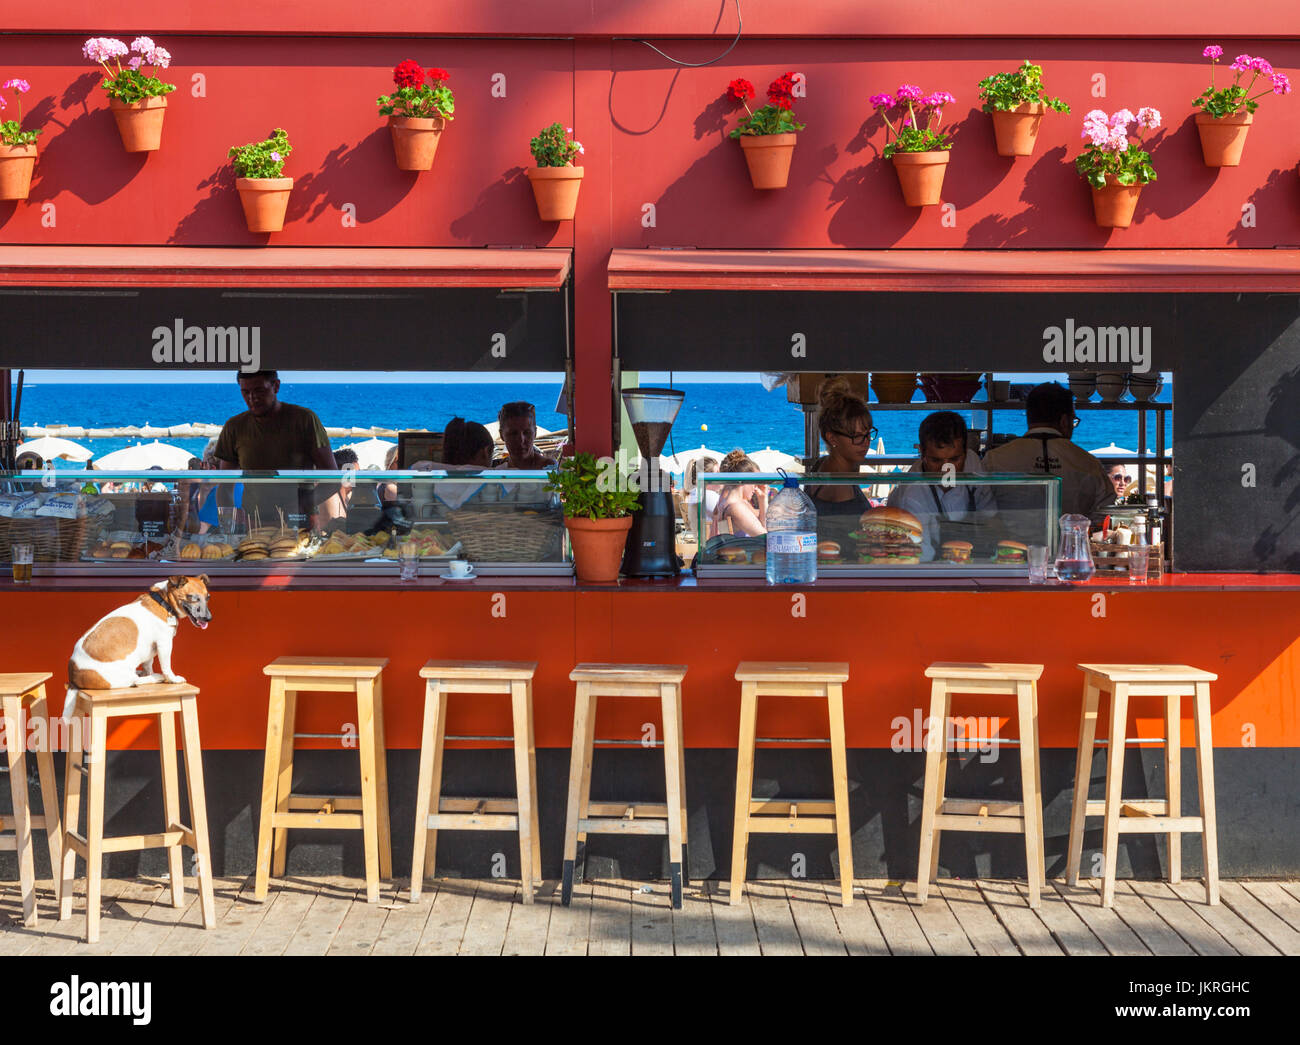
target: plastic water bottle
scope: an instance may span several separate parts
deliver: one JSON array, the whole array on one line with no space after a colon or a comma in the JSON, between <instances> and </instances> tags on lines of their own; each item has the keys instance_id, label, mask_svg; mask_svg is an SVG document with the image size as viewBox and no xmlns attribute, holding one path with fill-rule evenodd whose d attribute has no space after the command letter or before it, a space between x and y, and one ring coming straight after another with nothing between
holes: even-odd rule
<instances>
[{"instance_id":1,"label":"plastic water bottle","mask_svg":"<svg viewBox=\"0 0 1300 1045\"><path fill-rule=\"evenodd\" d=\"M798 480L791 476L787 476L780 491L769 502L767 512L766 580L770 584L807 584L816 580L817 558L817 512L812 500L800 490Z\"/></svg>"}]
</instances>

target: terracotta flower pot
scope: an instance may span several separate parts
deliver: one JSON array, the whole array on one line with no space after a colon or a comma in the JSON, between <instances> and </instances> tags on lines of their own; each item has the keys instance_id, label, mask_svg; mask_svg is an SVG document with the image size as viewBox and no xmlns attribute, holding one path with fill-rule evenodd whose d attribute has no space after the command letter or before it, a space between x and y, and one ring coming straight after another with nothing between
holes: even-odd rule
<instances>
[{"instance_id":1,"label":"terracotta flower pot","mask_svg":"<svg viewBox=\"0 0 1300 1045\"><path fill-rule=\"evenodd\" d=\"M1004 157L1028 156L1033 153L1043 114L1047 107L1041 103L1023 103L1014 110L1002 111L995 110L992 114L997 154Z\"/></svg>"},{"instance_id":2,"label":"terracotta flower pot","mask_svg":"<svg viewBox=\"0 0 1300 1045\"><path fill-rule=\"evenodd\" d=\"M1107 185L1104 189L1091 188L1096 223L1101 227L1111 227L1126 228L1131 224L1142 186L1139 182L1128 186L1119 184L1113 175L1107 174Z\"/></svg>"},{"instance_id":3,"label":"terracotta flower pot","mask_svg":"<svg viewBox=\"0 0 1300 1045\"><path fill-rule=\"evenodd\" d=\"M611 582L618 579L628 532L633 524L631 515L618 518L593 519L582 517L565 518L574 556L576 576L579 581L596 582Z\"/></svg>"},{"instance_id":4,"label":"terracotta flower pot","mask_svg":"<svg viewBox=\"0 0 1300 1045\"><path fill-rule=\"evenodd\" d=\"M37 147L34 142L26 145L0 146L0 200L22 200L28 198L32 175L37 156Z\"/></svg>"},{"instance_id":5,"label":"terracotta flower pot","mask_svg":"<svg viewBox=\"0 0 1300 1045\"><path fill-rule=\"evenodd\" d=\"M753 189L778 189L786 187L797 135L793 133L768 135L742 135L739 139L748 167Z\"/></svg>"},{"instance_id":6,"label":"terracotta flower pot","mask_svg":"<svg viewBox=\"0 0 1300 1045\"><path fill-rule=\"evenodd\" d=\"M561 167L529 167L526 171L534 193L540 219L547 222L571 220L575 217L578 196L584 171L583 167L565 166Z\"/></svg>"},{"instance_id":7,"label":"terracotta flower pot","mask_svg":"<svg viewBox=\"0 0 1300 1045\"><path fill-rule=\"evenodd\" d=\"M236 178L236 187L239 193L249 231L256 233L278 232L282 230L290 194L294 182L293 178Z\"/></svg>"},{"instance_id":8,"label":"terracotta flower pot","mask_svg":"<svg viewBox=\"0 0 1300 1045\"><path fill-rule=\"evenodd\" d=\"M441 117L422 118L389 116L389 125L398 169L409 171L426 171L432 168L441 133L445 129L446 121Z\"/></svg>"},{"instance_id":9,"label":"terracotta flower pot","mask_svg":"<svg viewBox=\"0 0 1300 1045\"><path fill-rule=\"evenodd\" d=\"M1216 118L1204 112L1196 113L1195 121L1200 138L1204 161L1207 167L1239 166L1248 131L1253 120L1253 114L1246 112L1238 113Z\"/></svg>"},{"instance_id":10,"label":"terracotta flower pot","mask_svg":"<svg viewBox=\"0 0 1300 1045\"><path fill-rule=\"evenodd\" d=\"M109 98L110 104L125 150L130 153L154 151L160 149L162 129L167 105L166 97L148 97L133 103L126 103L116 98Z\"/></svg>"},{"instance_id":11,"label":"terracotta flower pot","mask_svg":"<svg viewBox=\"0 0 1300 1045\"><path fill-rule=\"evenodd\" d=\"M915 153L897 152L892 158L898 177L906 206L926 206L940 204L944 175L949 162L950 150Z\"/></svg>"}]
</instances>

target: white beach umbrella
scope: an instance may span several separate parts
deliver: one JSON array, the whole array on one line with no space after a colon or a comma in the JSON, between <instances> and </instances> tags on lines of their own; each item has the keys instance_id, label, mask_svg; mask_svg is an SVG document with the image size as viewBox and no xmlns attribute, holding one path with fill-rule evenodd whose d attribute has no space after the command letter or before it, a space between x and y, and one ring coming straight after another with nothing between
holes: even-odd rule
<instances>
[{"instance_id":1,"label":"white beach umbrella","mask_svg":"<svg viewBox=\"0 0 1300 1045\"><path fill-rule=\"evenodd\" d=\"M1107 446L1087 451L1094 456L1103 457L1134 457L1138 456L1136 451L1120 447L1113 442Z\"/></svg>"},{"instance_id":2,"label":"white beach umbrella","mask_svg":"<svg viewBox=\"0 0 1300 1045\"><path fill-rule=\"evenodd\" d=\"M769 446L760 451L755 452L748 455L761 471L770 473L780 469L793 473L803 473L803 466L800 460L789 454L774 450Z\"/></svg>"},{"instance_id":3,"label":"white beach umbrella","mask_svg":"<svg viewBox=\"0 0 1300 1045\"><path fill-rule=\"evenodd\" d=\"M29 452L37 454L44 460L61 458L80 463L86 462L93 456L91 451L79 444L66 439L46 436L30 440L19 445L16 449L17 456Z\"/></svg>"},{"instance_id":4,"label":"white beach umbrella","mask_svg":"<svg viewBox=\"0 0 1300 1045\"><path fill-rule=\"evenodd\" d=\"M107 454L95 460L95 469L110 471L145 471L155 467L170 471L182 471L187 469L189 461L194 455L187 450L155 440L149 443L139 443Z\"/></svg>"},{"instance_id":5,"label":"white beach umbrella","mask_svg":"<svg viewBox=\"0 0 1300 1045\"><path fill-rule=\"evenodd\" d=\"M702 445L699 448L684 450L671 457L662 458L664 462L671 462L667 469L677 473L684 474L691 461L703 458L708 458L720 463L725 454Z\"/></svg>"},{"instance_id":6,"label":"white beach umbrella","mask_svg":"<svg viewBox=\"0 0 1300 1045\"><path fill-rule=\"evenodd\" d=\"M383 469L387 454L396 444L388 441L373 438L368 440L343 447L340 449L350 449L357 453L358 459L358 467L362 469Z\"/></svg>"}]
</instances>

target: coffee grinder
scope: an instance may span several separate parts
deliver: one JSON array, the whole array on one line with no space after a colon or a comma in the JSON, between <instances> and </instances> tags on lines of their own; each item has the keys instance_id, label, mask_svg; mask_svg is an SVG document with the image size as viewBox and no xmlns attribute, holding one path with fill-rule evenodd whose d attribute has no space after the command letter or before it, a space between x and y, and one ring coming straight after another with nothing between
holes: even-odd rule
<instances>
[{"instance_id":1,"label":"coffee grinder","mask_svg":"<svg viewBox=\"0 0 1300 1045\"><path fill-rule=\"evenodd\" d=\"M628 577L655 578L675 577L679 574L675 537L676 513L667 475L660 471L659 457L684 398L683 391L662 388L639 387L622 390L622 398L645 466L642 472L642 488L638 497L640 509L633 513L621 571Z\"/></svg>"}]
</instances>

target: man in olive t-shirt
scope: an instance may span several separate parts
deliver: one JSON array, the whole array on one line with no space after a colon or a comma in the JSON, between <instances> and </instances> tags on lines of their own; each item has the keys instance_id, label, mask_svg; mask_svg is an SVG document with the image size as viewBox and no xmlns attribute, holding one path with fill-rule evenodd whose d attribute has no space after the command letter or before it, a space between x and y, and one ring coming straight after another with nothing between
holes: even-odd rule
<instances>
[{"instance_id":1,"label":"man in olive t-shirt","mask_svg":"<svg viewBox=\"0 0 1300 1045\"><path fill-rule=\"evenodd\" d=\"M250 471L338 470L327 435L318 417L310 409L280 402L277 397L280 383L276 370L238 374L240 391L249 409L225 422L213 453L223 469ZM308 525L318 500L324 500L334 492L334 488L321 488L319 498L315 487L296 484L247 483L245 487L243 507L251 525L255 525L259 516L262 525L279 525L279 510L300 517L294 521L299 525Z\"/></svg>"}]
</instances>

